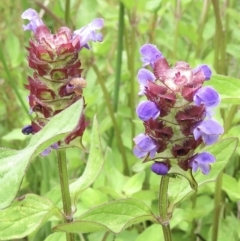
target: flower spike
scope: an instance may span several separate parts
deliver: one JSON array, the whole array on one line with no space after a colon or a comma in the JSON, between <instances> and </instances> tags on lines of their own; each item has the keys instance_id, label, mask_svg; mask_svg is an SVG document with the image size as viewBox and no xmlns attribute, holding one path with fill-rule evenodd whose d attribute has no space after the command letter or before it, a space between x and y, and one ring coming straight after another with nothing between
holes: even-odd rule
<instances>
[{"instance_id":1,"label":"flower spike","mask_svg":"<svg viewBox=\"0 0 240 241\"><path fill-rule=\"evenodd\" d=\"M209 173L211 164L216 160L210 153L203 152L199 154L195 154L196 149L200 144L211 145L215 143L224 132L223 128L219 123L212 119L213 110L220 102L220 97L216 90L208 86L203 86L204 81L210 80L212 72L208 65L202 64L195 68L191 68L187 62L180 61L171 67L156 46L151 44L145 44L140 49L141 59L144 66L150 65L153 71L143 68L138 71L139 95L145 95L148 99L140 102L136 109L136 113L139 119L143 121L145 132L139 135L134 138L135 146L132 151L137 158L146 158L155 162L150 169L158 175L166 175L171 167L171 162L174 161L174 165L178 164L180 168L186 171L190 169L194 172L199 168L205 175Z\"/></svg>"}]
</instances>

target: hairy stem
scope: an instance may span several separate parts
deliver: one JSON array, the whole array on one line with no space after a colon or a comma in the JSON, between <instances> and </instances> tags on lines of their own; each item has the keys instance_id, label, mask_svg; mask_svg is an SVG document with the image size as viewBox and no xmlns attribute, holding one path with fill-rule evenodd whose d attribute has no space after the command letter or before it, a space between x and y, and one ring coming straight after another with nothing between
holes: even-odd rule
<instances>
[{"instance_id":1,"label":"hairy stem","mask_svg":"<svg viewBox=\"0 0 240 241\"><path fill-rule=\"evenodd\" d=\"M73 221L71 206L71 202L69 188L68 177L67 170L66 155L66 151L64 150L58 150L57 153L58 166L60 182L62 197L63 207L65 219L65 223L69 223ZM74 235L73 233L66 233L66 240L69 241L73 241L75 240Z\"/></svg>"},{"instance_id":2,"label":"hairy stem","mask_svg":"<svg viewBox=\"0 0 240 241\"><path fill-rule=\"evenodd\" d=\"M164 236L164 241L172 241L172 237L171 233L169 220L168 205L168 189L169 179L170 179L168 175L164 176L162 176L161 179L159 191L159 212L162 228Z\"/></svg>"}]
</instances>

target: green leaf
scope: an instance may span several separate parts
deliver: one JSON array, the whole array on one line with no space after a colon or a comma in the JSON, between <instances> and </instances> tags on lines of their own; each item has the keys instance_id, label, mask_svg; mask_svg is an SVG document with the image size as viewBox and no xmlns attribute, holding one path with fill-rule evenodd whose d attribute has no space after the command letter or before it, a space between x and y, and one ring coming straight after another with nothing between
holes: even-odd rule
<instances>
[{"instance_id":1,"label":"green leaf","mask_svg":"<svg viewBox=\"0 0 240 241\"><path fill-rule=\"evenodd\" d=\"M214 155L216 158L216 162L211 165L211 170L209 174L207 175L202 174L199 170L194 174L193 174L195 179L199 186L203 185L205 183L215 181L220 172L222 171L228 162L236 147L239 141L235 138L228 138L230 139L225 139L218 142L214 145L210 147L209 146L203 149L202 151L207 151ZM186 196L193 191L188 182L184 177L180 176L178 176L178 177L170 179L169 188L169 196L170 202L169 209L172 210L175 205L179 202Z\"/></svg>"},{"instance_id":2,"label":"green leaf","mask_svg":"<svg viewBox=\"0 0 240 241\"><path fill-rule=\"evenodd\" d=\"M50 235L43 241L66 241L66 234L64 233L54 233Z\"/></svg>"},{"instance_id":3,"label":"green leaf","mask_svg":"<svg viewBox=\"0 0 240 241\"><path fill-rule=\"evenodd\" d=\"M14 150L2 148L0 150L0 209L5 208L11 204L15 197L18 191L28 166L31 160L52 144L62 139L67 135L75 128L81 114L83 107L83 101L79 100L68 108L58 114L52 118L42 130L34 135L31 139L27 147L22 150Z\"/></svg>"},{"instance_id":4,"label":"green leaf","mask_svg":"<svg viewBox=\"0 0 240 241\"><path fill-rule=\"evenodd\" d=\"M181 168L179 166L177 163L178 162L172 162L171 165L172 165L170 170L169 173L170 174L175 174L180 175L186 178L188 181L190 185L193 190L197 191L198 187L198 185L192 174L191 170L185 171Z\"/></svg>"},{"instance_id":5,"label":"green leaf","mask_svg":"<svg viewBox=\"0 0 240 241\"><path fill-rule=\"evenodd\" d=\"M100 191L96 190L92 188L88 188L81 193L81 197L82 203L83 203L85 207L90 208L100 205L104 203L108 202L108 200L107 195Z\"/></svg>"},{"instance_id":6,"label":"green leaf","mask_svg":"<svg viewBox=\"0 0 240 241\"><path fill-rule=\"evenodd\" d=\"M22 62L23 54L21 50L20 43L21 43L17 37L12 32L11 35L8 36L6 40L6 50L8 54L8 57L10 64L11 67L16 67Z\"/></svg>"},{"instance_id":7,"label":"green leaf","mask_svg":"<svg viewBox=\"0 0 240 241\"><path fill-rule=\"evenodd\" d=\"M100 206L94 208L81 216L75 221L71 223L59 225L53 228L54 231L58 231L78 233L81 232L83 233L92 232L103 230L110 231L115 233L119 233L124 229L134 224L144 221L149 220L157 222L156 218L154 216L151 212L147 205L143 202L138 200L132 199L123 199L125 200L120 200Z\"/></svg>"},{"instance_id":8,"label":"green leaf","mask_svg":"<svg viewBox=\"0 0 240 241\"><path fill-rule=\"evenodd\" d=\"M22 197L15 200L11 206L5 209L0 211L0 240L10 240L24 237L28 235L40 227L44 223L53 215L57 215L61 218L63 218L61 213L59 209L54 206L50 201L42 197L38 196L34 194L28 194Z\"/></svg>"},{"instance_id":9,"label":"green leaf","mask_svg":"<svg viewBox=\"0 0 240 241\"><path fill-rule=\"evenodd\" d=\"M235 202L239 200L240 200L240 191L239 186L237 180L233 177L229 176L229 175L224 173L223 175L222 188L227 194L232 201Z\"/></svg>"},{"instance_id":10,"label":"green leaf","mask_svg":"<svg viewBox=\"0 0 240 241\"><path fill-rule=\"evenodd\" d=\"M216 75L212 76L211 80L207 82L207 85L212 87L217 90L221 97L221 101L222 103L235 104L239 104L240 102L240 80L235 78L221 75Z\"/></svg>"},{"instance_id":11,"label":"green leaf","mask_svg":"<svg viewBox=\"0 0 240 241\"><path fill-rule=\"evenodd\" d=\"M221 219L220 221L218 237L217 241L226 241L224 240L231 241L235 241L239 240L239 234L238 236L239 228L239 220L232 214L231 216L227 216L225 219ZM210 238L210 236L208 240L212 239Z\"/></svg>"},{"instance_id":12,"label":"green leaf","mask_svg":"<svg viewBox=\"0 0 240 241\"><path fill-rule=\"evenodd\" d=\"M99 129L96 117L94 117L93 124L93 126L91 136L91 144L90 151L88 161L85 169L84 172L81 177L71 184L70 185L70 191L71 197L74 201L75 200L78 194L85 189L91 185L96 179L100 173L102 169L104 161L101 146L99 133Z\"/></svg>"},{"instance_id":13,"label":"green leaf","mask_svg":"<svg viewBox=\"0 0 240 241\"><path fill-rule=\"evenodd\" d=\"M122 190L127 196L130 196L135 193L141 190L142 188L143 183L145 178L145 171L141 171L143 172L140 172L136 174L129 178L129 179L124 186Z\"/></svg>"},{"instance_id":14,"label":"green leaf","mask_svg":"<svg viewBox=\"0 0 240 241\"><path fill-rule=\"evenodd\" d=\"M136 240L137 241L155 240L164 240L162 229L161 225L157 224L154 224L144 230L138 237Z\"/></svg>"}]
</instances>

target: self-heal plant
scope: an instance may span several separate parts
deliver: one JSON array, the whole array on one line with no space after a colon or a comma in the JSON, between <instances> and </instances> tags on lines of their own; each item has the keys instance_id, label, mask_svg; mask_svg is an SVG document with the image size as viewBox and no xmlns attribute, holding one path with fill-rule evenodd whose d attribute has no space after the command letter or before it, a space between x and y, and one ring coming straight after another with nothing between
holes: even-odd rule
<instances>
[{"instance_id":1,"label":"self-heal plant","mask_svg":"<svg viewBox=\"0 0 240 241\"><path fill-rule=\"evenodd\" d=\"M142 56L143 66L150 65L153 71L153 74L150 70L143 68L138 71L138 79L140 86L140 90L139 95L145 95L148 100L140 102L136 110L138 116L144 123L146 140L144 141L149 142L149 137L155 145L155 153L150 155L149 157L157 163L160 161L165 162L170 171L171 168L171 160L176 158L179 167L185 170L192 169L196 172L196 161L193 169L191 159L199 145L203 143L209 145L215 143L220 135L223 134L223 128L218 122L212 119L213 110L220 102L220 97L216 90L209 86L202 87L204 81L210 80L211 76L211 69L206 65L201 65L193 69L186 62L177 62L172 68L155 45L147 44L141 47L140 52ZM139 136L133 139L135 140L134 154L139 158L146 157L151 153L142 148L143 144L139 145ZM203 161L208 165L208 158L201 159L202 154L198 156L199 162ZM209 158L209 163L213 162L212 154L208 154ZM209 169L202 172L208 174Z\"/></svg>"},{"instance_id":2,"label":"self-heal plant","mask_svg":"<svg viewBox=\"0 0 240 241\"><path fill-rule=\"evenodd\" d=\"M210 80L212 73L210 68L206 65L201 65L195 68L191 68L188 63L182 62L177 62L174 66L170 66L167 60L157 48L157 47L151 44L146 44L141 47L140 52L142 56L143 67L150 65L150 70L145 68L141 68L138 73L138 81L140 85L139 95L145 95L147 100L140 102L136 109L137 116L143 121L145 131L134 138L135 146L133 150L134 155L138 158L144 158L144 161L153 161L151 169L155 174L162 175L160 187L159 202L159 212L165 240L171 240L171 235L169 225L167 211L167 190L169 179L169 173L185 175L191 183L195 182L192 172L196 172L199 169L205 176L209 173L211 168L211 164L215 162L215 158L210 152L199 152L198 149L201 144L210 145L214 144L223 132L223 127L216 121L212 117L214 113L214 109L220 102L220 96L214 88L203 85L204 81Z\"/></svg>"},{"instance_id":3,"label":"self-heal plant","mask_svg":"<svg viewBox=\"0 0 240 241\"><path fill-rule=\"evenodd\" d=\"M74 103L81 98L84 100L82 90L87 84L85 80L81 75L82 74L81 63L78 55L83 47L89 48L88 41L102 41L102 34L95 31L103 27L103 19L95 19L87 26L73 32L68 27L61 27L56 34L52 34L48 28L43 22L34 9L28 9L22 14L22 18L30 21L27 25L23 25L23 29L32 31L35 37L29 41L30 46L27 49L29 53L28 58L29 67L34 70L33 76L28 78L28 85L25 86L30 92L29 97L30 113L35 113L36 115L33 119L31 125L23 128L23 134L34 134L41 130L52 117ZM69 136L65 137L65 143L68 144L77 137L81 137L87 125L84 114L79 119L78 125ZM44 155L49 153L50 149L55 147L50 147L42 153ZM65 145L62 141L59 145Z\"/></svg>"},{"instance_id":4,"label":"self-heal plant","mask_svg":"<svg viewBox=\"0 0 240 241\"><path fill-rule=\"evenodd\" d=\"M23 30L29 30L33 32L33 37L29 42L27 59L29 66L33 71L33 75L28 77L28 82L25 86L29 92L28 99L30 107L30 113L33 117L30 125L25 126L22 130L25 135L33 134L28 146L21 150L2 150L0 156L1 163L0 167L1 171L0 179L3 190L0 196L0 208L4 209L0 215L1 223L4 219L4 225L20 220L19 228L15 229L10 232L6 232L0 228L1 235L5 240L21 238L33 232L53 215L57 216L63 223L71 223L74 219L73 214L74 210L72 200L75 200L79 191L91 185L98 175L101 169L103 161L100 144L98 136L96 117L93 122L92 143L95 149L90 150L97 153L94 161L97 168L89 173L93 161L90 153L87 167L81 177L81 183L78 179L69 186L68 179L67 165L65 148L76 146L82 148L81 139L88 123L83 112L86 105L83 94L83 88L87 87L87 82L82 76L81 62L79 58L79 53L84 47L90 49L89 41L102 42L102 34L97 31L102 28L104 23L103 19L96 19L86 26L78 30L73 31L66 27L62 27L53 35L34 9L28 9L22 14L22 18L29 21L28 25L23 25ZM53 150L57 150L58 167L63 206L63 213L49 200L33 194L28 194L14 201L13 205L10 206L17 193L30 161L39 154L46 157ZM66 232L66 241L75 241L74 234ZM19 210L14 218L9 213L14 213L17 206ZM27 219L33 212L36 214L35 219ZM4 186L3 183L9 183ZM24 211L20 210L22 207Z\"/></svg>"}]
</instances>

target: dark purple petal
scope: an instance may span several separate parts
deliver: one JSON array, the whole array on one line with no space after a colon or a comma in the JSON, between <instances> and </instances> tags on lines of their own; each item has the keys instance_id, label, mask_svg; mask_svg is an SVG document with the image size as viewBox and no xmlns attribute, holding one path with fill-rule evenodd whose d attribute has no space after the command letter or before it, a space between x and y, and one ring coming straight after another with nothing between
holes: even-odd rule
<instances>
[{"instance_id":1,"label":"dark purple petal","mask_svg":"<svg viewBox=\"0 0 240 241\"><path fill-rule=\"evenodd\" d=\"M156 119L159 116L160 112L160 111L155 103L150 101L143 101L141 102L140 102L136 110L136 112L139 118L144 121L147 121L152 118L152 119Z\"/></svg>"},{"instance_id":2,"label":"dark purple petal","mask_svg":"<svg viewBox=\"0 0 240 241\"><path fill-rule=\"evenodd\" d=\"M146 135L141 133L142 134L140 134L134 138L135 146L133 150L134 155L139 158L145 157L149 152L152 159L155 155L158 148L158 146L154 140L150 137Z\"/></svg>"},{"instance_id":3,"label":"dark purple petal","mask_svg":"<svg viewBox=\"0 0 240 241\"><path fill-rule=\"evenodd\" d=\"M200 65L194 69L193 68L193 72L194 74L200 71L202 71L205 77L205 80L210 80L212 73L212 72L208 65Z\"/></svg>"},{"instance_id":4,"label":"dark purple petal","mask_svg":"<svg viewBox=\"0 0 240 241\"><path fill-rule=\"evenodd\" d=\"M37 27L44 25L43 21L42 20L39 16L37 12L33 9L30 8L23 12L24 13L20 16L24 19L28 19L30 22L29 24L25 25L23 25L23 29L26 30L30 30L34 32L35 34Z\"/></svg>"},{"instance_id":5,"label":"dark purple petal","mask_svg":"<svg viewBox=\"0 0 240 241\"><path fill-rule=\"evenodd\" d=\"M192 168L193 172L196 172L198 168L202 171L203 174L208 174L210 170L210 164L216 161L215 157L211 154L207 152L202 152L204 153L197 154L190 159L189 166Z\"/></svg>"},{"instance_id":6,"label":"dark purple petal","mask_svg":"<svg viewBox=\"0 0 240 241\"><path fill-rule=\"evenodd\" d=\"M103 39L102 34L100 33L98 33L95 31L101 29L104 25L104 20L100 18L96 19L94 19L91 23L84 27L78 30L74 31L73 35L74 39L77 35L78 36L80 37L80 46L82 47L87 46L88 41L90 41L90 40L95 42L97 41L101 42Z\"/></svg>"},{"instance_id":7,"label":"dark purple petal","mask_svg":"<svg viewBox=\"0 0 240 241\"><path fill-rule=\"evenodd\" d=\"M193 133L195 140L197 140L201 137L202 137L203 141L206 145L210 145L217 141L219 136L219 135L223 134L224 130L222 126L217 122L214 120L205 120L201 122L194 128Z\"/></svg>"},{"instance_id":8,"label":"dark purple petal","mask_svg":"<svg viewBox=\"0 0 240 241\"><path fill-rule=\"evenodd\" d=\"M202 104L203 104L207 107L208 107L212 108L217 106L220 102L220 97L217 91L214 88L207 86L205 87L201 87L203 88L198 89L194 96L193 100L196 105L199 106Z\"/></svg>"},{"instance_id":9,"label":"dark purple petal","mask_svg":"<svg viewBox=\"0 0 240 241\"><path fill-rule=\"evenodd\" d=\"M151 166L151 170L158 175L166 175L168 173L169 169L167 165L165 163L161 162L156 162Z\"/></svg>"},{"instance_id":10,"label":"dark purple petal","mask_svg":"<svg viewBox=\"0 0 240 241\"><path fill-rule=\"evenodd\" d=\"M33 133L33 129L32 125L28 125L22 128L22 132L24 135L28 135Z\"/></svg>"},{"instance_id":11,"label":"dark purple petal","mask_svg":"<svg viewBox=\"0 0 240 241\"><path fill-rule=\"evenodd\" d=\"M161 52L159 51L155 45L149 44L145 44L140 48L140 52L142 56L141 61L142 59L143 65L144 66L150 64L152 68L154 67L154 63L160 58L163 56Z\"/></svg>"}]
</instances>

